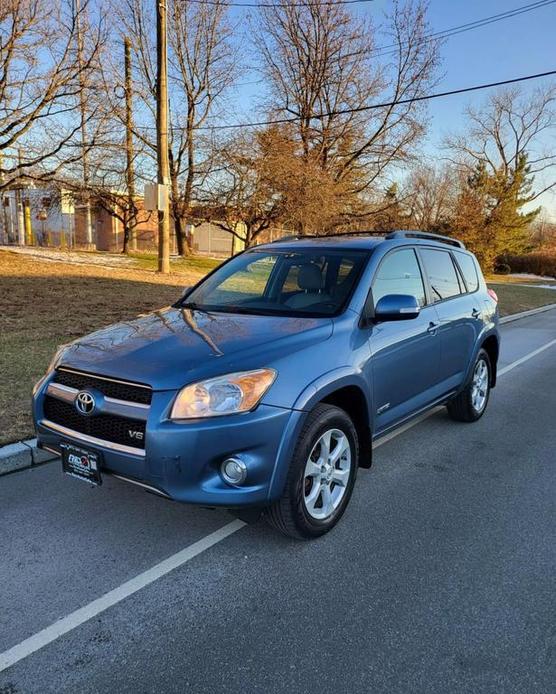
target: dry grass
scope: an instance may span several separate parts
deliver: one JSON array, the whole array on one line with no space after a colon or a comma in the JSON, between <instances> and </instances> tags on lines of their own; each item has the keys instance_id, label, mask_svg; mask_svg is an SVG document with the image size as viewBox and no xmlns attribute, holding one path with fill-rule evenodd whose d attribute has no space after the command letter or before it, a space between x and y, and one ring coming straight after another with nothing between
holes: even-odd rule
<instances>
[{"instance_id":1,"label":"dry grass","mask_svg":"<svg viewBox=\"0 0 556 694\"><path fill-rule=\"evenodd\" d=\"M504 316L539 307L545 305L556 303L556 289L550 289L519 285L512 283L504 283L500 284L492 282L488 282L488 286L492 288L498 294L500 315Z\"/></svg>"},{"instance_id":2,"label":"dry grass","mask_svg":"<svg viewBox=\"0 0 556 694\"><path fill-rule=\"evenodd\" d=\"M152 272L132 269L113 269L57 262L47 262L10 252L0 250L0 399L0 444L32 436L33 429L30 413L30 394L33 385L44 372L53 354L58 346L100 327L171 303L179 297L183 286L197 282L207 270L181 268L180 274L161 277Z\"/></svg>"},{"instance_id":3,"label":"dry grass","mask_svg":"<svg viewBox=\"0 0 556 694\"><path fill-rule=\"evenodd\" d=\"M517 277L509 275L495 274L486 275L486 280L488 284L523 284L528 285L543 284L556 285L556 280L549 278L537 278Z\"/></svg>"}]
</instances>

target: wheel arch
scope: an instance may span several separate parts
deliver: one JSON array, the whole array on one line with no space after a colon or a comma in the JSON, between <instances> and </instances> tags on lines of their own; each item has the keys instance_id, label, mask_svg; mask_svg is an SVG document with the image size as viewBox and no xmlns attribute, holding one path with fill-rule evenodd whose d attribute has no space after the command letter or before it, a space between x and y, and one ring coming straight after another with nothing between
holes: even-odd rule
<instances>
[{"instance_id":1,"label":"wheel arch","mask_svg":"<svg viewBox=\"0 0 556 694\"><path fill-rule=\"evenodd\" d=\"M345 385L329 393L320 400L321 403L333 405L345 411L352 420L357 432L360 450L359 455L359 467L370 468L372 463L372 440L371 429L369 424L370 420L367 400L361 388L357 385Z\"/></svg>"},{"instance_id":2,"label":"wheel arch","mask_svg":"<svg viewBox=\"0 0 556 694\"><path fill-rule=\"evenodd\" d=\"M487 352L491 365L490 385L492 389L496 385L497 375L497 366L499 355L499 351L500 347L499 340L497 335L491 334L484 339L481 344L481 348Z\"/></svg>"},{"instance_id":3,"label":"wheel arch","mask_svg":"<svg viewBox=\"0 0 556 694\"><path fill-rule=\"evenodd\" d=\"M372 463L372 422L371 415L373 411L369 386L362 371L347 367L343 367L326 373L307 387L298 398L294 408L308 411L321 402L335 405L345 410L352 417L360 440L360 467L370 468Z\"/></svg>"}]
</instances>

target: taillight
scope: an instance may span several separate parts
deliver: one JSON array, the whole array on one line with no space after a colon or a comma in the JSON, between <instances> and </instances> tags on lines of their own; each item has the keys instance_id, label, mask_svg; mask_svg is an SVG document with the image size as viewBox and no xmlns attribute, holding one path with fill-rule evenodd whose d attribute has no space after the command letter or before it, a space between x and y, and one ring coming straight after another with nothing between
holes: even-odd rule
<instances>
[{"instance_id":1,"label":"taillight","mask_svg":"<svg viewBox=\"0 0 556 694\"><path fill-rule=\"evenodd\" d=\"M490 297L497 303L498 303L498 297L496 293L493 289L488 288L487 291Z\"/></svg>"}]
</instances>

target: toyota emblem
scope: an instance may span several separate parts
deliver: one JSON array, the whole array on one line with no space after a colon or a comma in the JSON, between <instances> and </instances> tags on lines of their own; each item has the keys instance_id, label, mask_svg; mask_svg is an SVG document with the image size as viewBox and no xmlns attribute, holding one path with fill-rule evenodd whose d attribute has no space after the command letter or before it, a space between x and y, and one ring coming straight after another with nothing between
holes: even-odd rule
<instances>
[{"instance_id":1,"label":"toyota emblem","mask_svg":"<svg viewBox=\"0 0 556 694\"><path fill-rule=\"evenodd\" d=\"M95 408L95 400L92 394L87 391L80 391L77 395L75 401L75 407L80 414L85 415L91 415Z\"/></svg>"}]
</instances>

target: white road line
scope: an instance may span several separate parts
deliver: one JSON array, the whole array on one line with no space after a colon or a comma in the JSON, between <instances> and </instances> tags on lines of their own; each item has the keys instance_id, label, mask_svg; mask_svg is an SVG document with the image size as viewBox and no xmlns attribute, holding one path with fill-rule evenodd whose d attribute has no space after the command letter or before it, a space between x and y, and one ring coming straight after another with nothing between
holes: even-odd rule
<instances>
[{"instance_id":1,"label":"white road line","mask_svg":"<svg viewBox=\"0 0 556 694\"><path fill-rule=\"evenodd\" d=\"M159 563L88 604L0 654L0 672L3 671L67 633L184 564L245 526L245 522L235 520ZM378 447L415 426L442 409L436 408L417 418L376 442L373 447ZM503 368L497 373L502 376L514 368L533 358L547 349L556 344L555 339Z\"/></svg>"},{"instance_id":2,"label":"white road line","mask_svg":"<svg viewBox=\"0 0 556 694\"><path fill-rule=\"evenodd\" d=\"M504 367L498 371L498 375L501 376L507 373L518 366L524 363L533 358L547 349L556 344L556 339L553 340L521 358Z\"/></svg>"},{"instance_id":3,"label":"white road line","mask_svg":"<svg viewBox=\"0 0 556 694\"><path fill-rule=\"evenodd\" d=\"M77 610L4 652L0 654L0 673L8 668L94 617L179 567L244 527L245 523L239 520L235 520L166 559L81 608Z\"/></svg>"}]
</instances>

